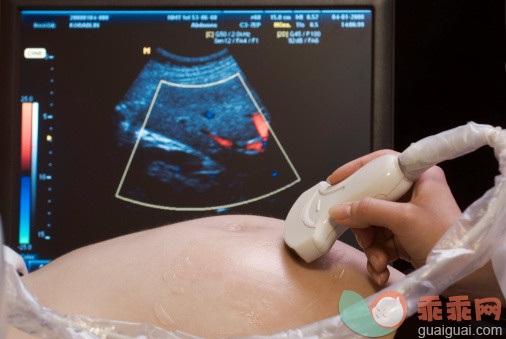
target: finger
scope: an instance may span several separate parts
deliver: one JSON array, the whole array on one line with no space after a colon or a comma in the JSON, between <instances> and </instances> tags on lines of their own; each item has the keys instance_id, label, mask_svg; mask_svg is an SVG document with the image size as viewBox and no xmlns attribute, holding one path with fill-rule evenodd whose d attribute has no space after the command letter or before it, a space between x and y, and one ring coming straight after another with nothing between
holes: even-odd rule
<instances>
[{"instance_id":1,"label":"finger","mask_svg":"<svg viewBox=\"0 0 506 339\"><path fill-rule=\"evenodd\" d=\"M404 253L404 251L398 248L399 244L394 237L390 238L391 239L381 241L377 246L381 246L381 249L385 255L387 264L402 257Z\"/></svg>"},{"instance_id":2,"label":"finger","mask_svg":"<svg viewBox=\"0 0 506 339\"><path fill-rule=\"evenodd\" d=\"M421 181L428 180L433 181L439 183L437 184L443 183L447 184L446 177L444 172L442 168L436 165L431 167L421 174L417 181Z\"/></svg>"},{"instance_id":3,"label":"finger","mask_svg":"<svg viewBox=\"0 0 506 339\"><path fill-rule=\"evenodd\" d=\"M382 236L388 235L389 231L385 232L383 228L377 227L370 227L374 230L375 236L374 241L368 249L364 251L368 259L368 271L371 276L378 285L381 286L385 285L389 279L390 273L388 269L388 262L397 258L394 258L397 252L391 249L395 247L393 237L385 240Z\"/></svg>"},{"instance_id":4,"label":"finger","mask_svg":"<svg viewBox=\"0 0 506 339\"><path fill-rule=\"evenodd\" d=\"M368 262L366 267L368 272L371 277L379 286L383 286L388 281L390 273L388 269L384 271L380 272L376 272L369 261Z\"/></svg>"},{"instance_id":5,"label":"finger","mask_svg":"<svg viewBox=\"0 0 506 339\"><path fill-rule=\"evenodd\" d=\"M375 225L387 228L396 234L411 223L415 214L413 210L415 208L412 204L408 203L391 202L386 200L371 198L365 198L360 201L338 205L329 209L329 214L338 224L347 226L353 228L365 228L371 225Z\"/></svg>"},{"instance_id":6,"label":"finger","mask_svg":"<svg viewBox=\"0 0 506 339\"><path fill-rule=\"evenodd\" d=\"M381 272L387 269L388 261L388 255L380 246L376 246L374 245L365 251L366 256L368 257L369 261L376 272Z\"/></svg>"},{"instance_id":7,"label":"finger","mask_svg":"<svg viewBox=\"0 0 506 339\"><path fill-rule=\"evenodd\" d=\"M400 243L397 237L394 236L388 239L382 239L381 235L379 230L376 230L374 237L374 240L370 247L366 250L363 251L371 261L376 271L381 271L387 267L388 263L392 262L398 259L403 259L411 262L411 257L407 253ZM376 259L370 257L376 254ZM374 227L378 229L382 229L378 227Z\"/></svg>"},{"instance_id":8,"label":"finger","mask_svg":"<svg viewBox=\"0 0 506 339\"><path fill-rule=\"evenodd\" d=\"M386 241L392 238L394 235L392 231L386 228L382 227L374 227L374 231L379 234L380 239Z\"/></svg>"},{"instance_id":9,"label":"finger","mask_svg":"<svg viewBox=\"0 0 506 339\"><path fill-rule=\"evenodd\" d=\"M360 245L362 249L366 249L372 245L374 237L374 230L370 227L366 228L355 228L351 230L354 234L358 244Z\"/></svg>"},{"instance_id":10,"label":"finger","mask_svg":"<svg viewBox=\"0 0 506 339\"><path fill-rule=\"evenodd\" d=\"M432 199L436 195L441 198L445 196L448 198L439 200L444 201L453 201L453 196L449 187L443 170L438 166L433 166L424 172L416 181L414 186L412 198L415 200L422 199Z\"/></svg>"},{"instance_id":11,"label":"finger","mask_svg":"<svg viewBox=\"0 0 506 339\"><path fill-rule=\"evenodd\" d=\"M359 158L352 161L342 166L337 169L327 178L327 182L333 185L345 179L372 160L380 156L387 154L397 154L399 153L392 150L384 149L386 150L381 150L371 153Z\"/></svg>"},{"instance_id":12,"label":"finger","mask_svg":"<svg viewBox=\"0 0 506 339\"><path fill-rule=\"evenodd\" d=\"M447 184L445 175L443 170L438 166L433 166L425 171L416 179L413 192L413 195L422 195L426 192L431 192L433 188L442 186L440 184Z\"/></svg>"},{"instance_id":13,"label":"finger","mask_svg":"<svg viewBox=\"0 0 506 339\"><path fill-rule=\"evenodd\" d=\"M370 276L374 279L375 279L375 276L377 273L374 269L372 265L368 259L366 266L366 268Z\"/></svg>"},{"instance_id":14,"label":"finger","mask_svg":"<svg viewBox=\"0 0 506 339\"><path fill-rule=\"evenodd\" d=\"M378 285L381 286L385 285L388 281L390 274L390 272L387 268L386 270L380 273L377 273L376 276L375 280Z\"/></svg>"},{"instance_id":15,"label":"finger","mask_svg":"<svg viewBox=\"0 0 506 339\"><path fill-rule=\"evenodd\" d=\"M374 230L373 241L370 247L366 250L364 250L367 256L371 256L376 253L377 259L376 258L377 264L373 265L378 272L386 268L389 262L391 262L400 258L405 254L398 240L391 231L385 228L373 226L372 229ZM375 264L375 259L372 259L371 262Z\"/></svg>"}]
</instances>

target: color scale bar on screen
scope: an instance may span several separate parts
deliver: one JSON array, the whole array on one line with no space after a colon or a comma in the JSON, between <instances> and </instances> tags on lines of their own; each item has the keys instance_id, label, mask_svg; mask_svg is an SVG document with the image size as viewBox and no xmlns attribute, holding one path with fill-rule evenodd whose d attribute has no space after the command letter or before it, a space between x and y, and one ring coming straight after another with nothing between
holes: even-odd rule
<instances>
[{"instance_id":1,"label":"color scale bar on screen","mask_svg":"<svg viewBox=\"0 0 506 339\"><path fill-rule=\"evenodd\" d=\"M30 244L30 218L31 214L30 207L30 202L31 198L30 193L30 176L21 176L20 203L20 214L19 237L19 244Z\"/></svg>"},{"instance_id":2,"label":"color scale bar on screen","mask_svg":"<svg viewBox=\"0 0 506 339\"><path fill-rule=\"evenodd\" d=\"M30 224L35 214L37 175L38 139L39 105L37 102L22 102L21 131L21 171L20 196L20 211L19 244L30 244Z\"/></svg>"},{"instance_id":3,"label":"color scale bar on screen","mask_svg":"<svg viewBox=\"0 0 506 339\"><path fill-rule=\"evenodd\" d=\"M32 107L32 120L31 127L32 125L31 136L31 212L33 217L35 212L36 200L37 174L37 167L38 145L38 134L39 112L39 102L33 102Z\"/></svg>"},{"instance_id":4,"label":"color scale bar on screen","mask_svg":"<svg viewBox=\"0 0 506 339\"><path fill-rule=\"evenodd\" d=\"M32 134L32 109L33 103L29 102L23 102L22 105L21 130L21 171L31 171L31 154L32 140L31 142Z\"/></svg>"}]
</instances>

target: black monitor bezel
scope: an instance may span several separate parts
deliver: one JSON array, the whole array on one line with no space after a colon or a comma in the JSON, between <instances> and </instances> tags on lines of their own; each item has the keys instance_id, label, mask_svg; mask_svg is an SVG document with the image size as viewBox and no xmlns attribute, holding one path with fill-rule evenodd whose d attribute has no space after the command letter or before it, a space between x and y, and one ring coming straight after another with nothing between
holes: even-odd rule
<instances>
[{"instance_id":1,"label":"black monitor bezel","mask_svg":"<svg viewBox=\"0 0 506 339\"><path fill-rule=\"evenodd\" d=\"M225 8L281 8L285 7L296 8L320 7L329 8L369 8L373 10L373 60L371 128L371 150L375 150L393 147L394 63L394 0L212 0L85 0L3 0L1 4L0 17L0 190L0 215L3 220L5 240L6 244L12 246L16 245L13 239L14 227L17 213L16 208L18 199L17 184L19 180L18 166L19 160L19 147L18 143L20 119L14 112L18 112L20 108L19 97L19 40L21 20L19 15L21 10L40 9L56 10L61 9L186 9Z\"/></svg>"}]
</instances>

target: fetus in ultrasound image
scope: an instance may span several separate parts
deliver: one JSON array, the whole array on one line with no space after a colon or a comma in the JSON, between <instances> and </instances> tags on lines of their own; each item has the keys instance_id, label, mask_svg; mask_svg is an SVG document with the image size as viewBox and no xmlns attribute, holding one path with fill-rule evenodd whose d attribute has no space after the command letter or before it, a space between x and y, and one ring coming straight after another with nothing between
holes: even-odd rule
<instances>
[{"instance_id":1,"label":"fetus in ultrasound image","mask_svg":"<svg viewBox=\"0 0 506 339\"><path fill-rule=\"evenodd\" d=\"M226 208L258 200L276 193L298 182L299 177L270 124L271 117L250 85L232 55L226 50L205 57L195 58L176 56L159 48L116 107L118 132L117 141L119 146L128 148L131 152L116 193L116 197L132 203L154 208L178 210L209 210Z\"/></svg>"}]
</instances>

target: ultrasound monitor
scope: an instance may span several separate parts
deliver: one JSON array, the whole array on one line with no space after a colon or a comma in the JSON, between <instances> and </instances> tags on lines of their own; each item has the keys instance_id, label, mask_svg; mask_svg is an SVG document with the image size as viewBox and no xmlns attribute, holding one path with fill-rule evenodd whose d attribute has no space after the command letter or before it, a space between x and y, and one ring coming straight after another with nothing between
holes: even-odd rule
<instances>
[{"instance_id":1,"label":"ultrasound monitor","mask_svg":"<svg viewBox=\"0 0 506 339\"><path fill-rule=\"evenodd\" d=\"M392 3L388 1L90 1L40 1L8 0L2 3L1 180L1 210L8 244L23 256L30 271L38 268L60 255L82 246L125 234L194 218L224 214L256 214L284 219L297 197L309 187L326 178L338 166L373 150L392 146Z\"/></svg>"}]
</instances>

